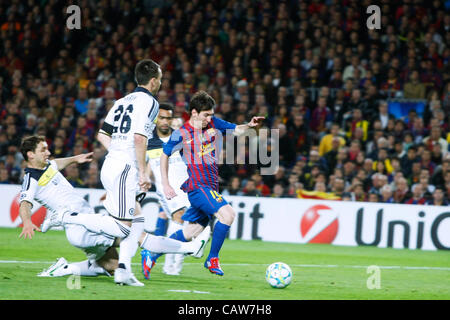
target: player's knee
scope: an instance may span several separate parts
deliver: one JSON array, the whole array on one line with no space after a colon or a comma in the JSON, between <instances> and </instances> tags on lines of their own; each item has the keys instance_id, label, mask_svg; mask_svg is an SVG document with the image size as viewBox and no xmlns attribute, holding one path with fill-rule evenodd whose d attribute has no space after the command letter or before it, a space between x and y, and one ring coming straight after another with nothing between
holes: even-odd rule
<instances>
[{"instance_id":1,"label":"player's knee","mask_svg":"<svg viewBox=\"0 0 450 320\"><path fill-rule=\"evenodd\" d=\"M177 223L182 225L183 223L183 222L182 218L181 218L184 213L184 209L183 209L176 211L172 216L172 220Z\"/></svg>"},{"instance_id":2,"label":"player's knee","mask_svg":"<svg viewBox=\"0 0 450 320\"><path fill-rule=\"evenodd\" d=\"M183 235L186 240L186 241L190 241L194 238L198 236L203 230L205 228L200 224L196 223L194 224L190 224L185 228L183 230Z\"/></svg>"},{"instance_id":3,"label":"player's knee","mask_svg":"<svg viewBox=\"0 0 450 320\"><path fill-rule=\"evenodd\" d=\"M233 222L235 218L235 213L233 209L230 205L229 205L222 207L219 211L217 216L218 216L219 221L222 223L230 226Z\"/></svg>"}]
</instances>

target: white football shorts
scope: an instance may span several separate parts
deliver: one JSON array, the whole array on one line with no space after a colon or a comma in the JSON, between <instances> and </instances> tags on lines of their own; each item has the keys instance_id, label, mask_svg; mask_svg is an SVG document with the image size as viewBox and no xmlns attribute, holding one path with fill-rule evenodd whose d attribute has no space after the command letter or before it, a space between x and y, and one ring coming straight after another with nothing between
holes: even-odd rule
<instances>
[{"instance_id":1,"label":"white football shorts","mask_svg":"<svg viewBox=\"0 0 450 320\"><path fill-rule=\"evenodd\" d=\"M190 208L190 203L188 199L187 193L186 193L180 189L175 189L177 196L169 200L165 196L162 191L162 186L156 186L156 192L160 204L167 216L171 218L173 213L183 208Z\"/></svg>"},{"instance_id":2,"label":"white football shorts","mask_svg":"<svg viewBox=\"0 0 450 320\"><path fill-rule=\"evenodd\" d=\"M103 164L100 175L102 183L106 191L106 198L103 203L104 206L110 215L120 220L132 220L135 212L136 195L138 190L138 172L135 166L131 165L119 160L113 158L107 157Z\"/></svg>"}]
</instances>

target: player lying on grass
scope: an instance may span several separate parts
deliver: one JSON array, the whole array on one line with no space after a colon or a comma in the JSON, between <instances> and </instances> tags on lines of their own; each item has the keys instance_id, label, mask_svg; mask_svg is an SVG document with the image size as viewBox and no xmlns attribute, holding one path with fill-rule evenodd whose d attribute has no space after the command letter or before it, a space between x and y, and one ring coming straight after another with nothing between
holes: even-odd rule
<instances>
[{"instance_id":1,"label":"player lying on grass","mask_svg":"<svg viewBox=\"0 0 450 320\"><path fill-rule=\"evenodd\" d=\"M244 133L249 129L258 127L265 117L253 117L249 123L238 125L214 117L215 100L204 91L198 91L192 98L189 105L190 119L179 129L173 132L168 142L164 144L161 160L161 172L163 191L167 199L177 198L177 193L171 185L168 177L169 163L169 157L179 149L187 166L189 177L180 188L187 193L191 205L181 218L189 223L182 229L176 232L170 237L182 241L188 241L203 231L208 225L213 215L219 219L213 230L211 249L204 265L211 273L222 276L224 273L219 264L219 253L235 216L234 210L218 192L218 158L221 151L216 149L222 142L222 137L229 131L238 136ZM152 264L148 266L150 269L160 255L153 255Z\"/></svg>"},{"instance_id":2,"label":"player lying on grass","mask_svg":"<svg viewBox=\"0 0 450 320\"><path fill-rule=\"evenodd\" d=\"M83 163L91 161L92 153L78 155L73 157L49 160L50 154L45 138L41 136L31 136L22 140L21 151L27 163L20 198L19 214L23 222L24 227L19 237L32 238L35 230L45 232L54 226L63 226L66 232L66 236L71 244L84 250L88 255L88 260L82 263L86 267L108 267L106 271L111 272L117 268L117 252L110 251L106 261L101 260L112 245L117 244L116 238L125 238L128 234L129 230L117 220L107 215L95 214L89 203L78 194L73 187L59 171L72 163ZM163 237L158 237L148 234L142 234L139 240L142 247L155 252L185 253L200 257L203 253L204 244L209 238L209 233L205 232L194 241L187 245L175 240ZM46 207L48 211L46 218L40 229L31 222L31 212L33 200Z\"/></svg>"}]
</instances>

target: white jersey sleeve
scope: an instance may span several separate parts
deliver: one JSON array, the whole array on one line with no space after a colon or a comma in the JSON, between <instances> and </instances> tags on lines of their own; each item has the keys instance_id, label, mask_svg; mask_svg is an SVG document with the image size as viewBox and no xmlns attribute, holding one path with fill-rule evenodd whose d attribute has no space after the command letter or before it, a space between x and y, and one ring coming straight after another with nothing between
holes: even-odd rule
<instances>
[{"instance_id":1,"label":"white jersey sleeve","mask_svg":"<svg viewBox=\"0 0 450 320\"><path fill-rule=\"evenodd\" d=\"M154 98L151 105L147 104L145 100L139 100L136 107L139 112L135 118L134 126L134 133L143 135L149 138L151 135L155 126L155 122L159 109L159 104Z\"/></svg>"},{"instance_id":2,"label":"white jersey sleeve","mask_svg":"<svg viewBox=\"0 0 450 320\"><path fill-rule=\"evenodd\" d=\"M27 173L24 175L24 179L22 184L22 188L20 194L19 203L26 201L32 204L33 205L35 197L37 191L38 181L33 177L32 177L31 173Z\"/></svg>"}]
</instances>

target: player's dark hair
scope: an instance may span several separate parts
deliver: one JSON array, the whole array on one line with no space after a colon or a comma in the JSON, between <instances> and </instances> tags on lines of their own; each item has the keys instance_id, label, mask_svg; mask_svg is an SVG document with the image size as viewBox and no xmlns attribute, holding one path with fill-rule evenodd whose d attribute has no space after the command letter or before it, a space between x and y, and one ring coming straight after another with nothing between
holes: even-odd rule
<instances>
[{"instance_id":1,"label":"player's dark hair","mask_svg":"<svg viewBox=\"0 0 450 320\"><path fill-rule=\"evenodd\" d=\"M136 65L134 73L135 73L135 79L137 83L137 85L147 85L152 78L157 78L158 76L158 71L160 67L157 63L150 59L146 59L139 61Z\"/></svg>"},{"instance_id":2,"label":"player's dark hair","mask_svg":"<svg viewBox=\"0 0 450 320\"><path fill-rule=\"evenodd\" d=\"M200 91L196 93L192 96L192 97L189 104L189 110L190 114L192 114L192 110L196 110L199 114L202 111L209 110L213 109L215 106L215 100L208 94L204 91Z\"/></svg>"},{"instance_id":3,"label":"player's dark hair","mask_svg":"<svg viewBox=\"0 0 450 320\"><path fill-rule=\"evenodd\" d=\"M36 135L32 135L34 136L29 136L24 138L21 143L20 150L25 160L28 161L28 159L27 152L30 151L34 152L36 150L37 146L40 142L46 141L45 137L44 136Z\"/></svg>"},{"instance_id":4,"label":"player's dark hair","mask_svg":"<svg viewBox=\"0 0 450 320\"><path fill-rule=\"evenodd\" d=\"M160 103L159 108L164 110L171 111L173 114L174 110L174 107L172 103L164 102L162 103Z\"/></svg>"}]
</instances>

